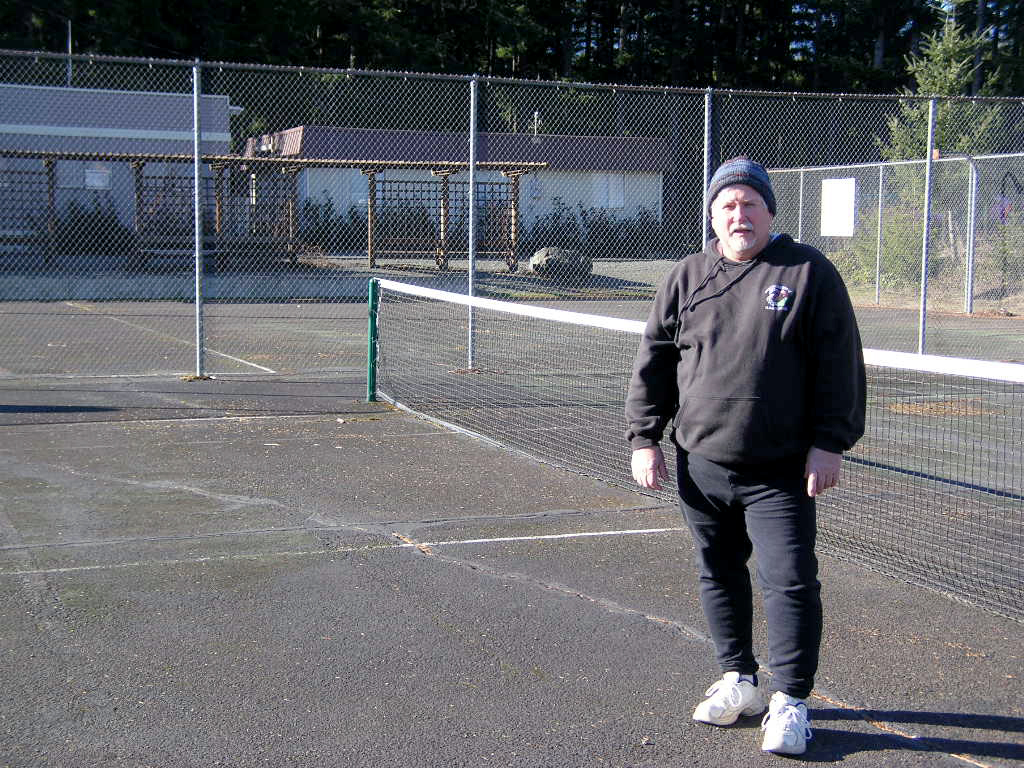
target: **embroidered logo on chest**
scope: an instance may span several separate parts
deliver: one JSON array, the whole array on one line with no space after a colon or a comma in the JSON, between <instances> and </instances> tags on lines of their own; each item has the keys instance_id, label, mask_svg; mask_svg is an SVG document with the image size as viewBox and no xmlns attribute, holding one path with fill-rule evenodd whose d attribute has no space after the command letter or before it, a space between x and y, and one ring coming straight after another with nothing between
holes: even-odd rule
<instances>
[{"instance_id":1,"label":"embroidered logo on chest","mask_svg":"<svg viewBox=\"0 0 1024 768\"><path fill-rule=\"evenodd\" d=\"M765 309L775 311L788 311L789 308L788 303L792 295L792 290L788 287L783 285L775 284L765 289L764 293L766 302Z\"/></svg>"}]
</instances>

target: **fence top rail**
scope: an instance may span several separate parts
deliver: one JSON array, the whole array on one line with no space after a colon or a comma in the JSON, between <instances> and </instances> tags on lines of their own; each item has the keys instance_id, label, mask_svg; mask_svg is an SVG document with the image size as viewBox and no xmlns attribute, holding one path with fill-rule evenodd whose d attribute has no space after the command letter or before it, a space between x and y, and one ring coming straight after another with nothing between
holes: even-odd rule
<instances>
[{"instance_id":1,"label":"fence top rail","mask_svg":"<svg viewBox=\"0 0 1024 768\"><path fill-rule=\"evenodd\" d=\"M795 101L801 100L862 101L908 101L927 102L933 100L944 102L1002 103L1020 105L1024 104L1024 99L1018 96L1005 97L991 96L951 96L932 94L893 93L889 94L867 93L790 92L756 91L750 90L713 89L707 91L717 96L734 97L749 97Z\"/></svg>"},{"instance_id":2,"label":"fence top rail","mask_svg":"<svg viewBox=\"0 0 1024 768\"><path fill-rule=\"evenodd\" d=\"M170 59L164 59L148 57L133 57L99 54L73 54L35 50L31 51L8 49L0 49L0 56L5 56L41 60L48 60L71 61L75 63L105 63L138 64L150 66L186 66L190 68L196 65L196 60Z\"/></svg>"},{"instance_id":3,"label":"fence top rail","mask_svg":"<svg viewBox=\"0 0 1024 768\"><path fill-rule=\"evenodd\" d=\"M656 85L643 85L561 80L524 80L492 76L483 76L478 79L482 83L515 85L573 90L597 90L629 92L661 93L668 95L710 96L729 98L745 98L749 97L793 101L801 100L860 101L913 101L926 102L933 99L948 102L1006 103L1024 105L1024 99L1017 96L953 96L922 94L888 93L807 92L785 91L764 91L707 87L703 88Z\"/></svg>"},{"instance_id":4,"label":"fence top rail","mask_svg":"<svg viewBox=\"0 0 1024 768\"><path fill-rule=\"evenodd\" d=\"M276 166L285 168L302 167L332 167L355 168L370 172L396 168L432 169L449 169L458 170L468 168L469 162L453 161L359 160L351 159L256 157L237 155L219 155L201 154L200 161L213 166ZM190 154L166 154L87 152L64 152L56 151L0 149L0 157L24 159L79 161L112 161L142 163L149 162L169 162L192 163L195 157ZM485 161L476 163L477 167L484 170L517 171L535 170L547 167L548 162L511 162Z\"/></svg>"},{"instance_id":5,"label":"fence top rail","mask_svg":"<svg viewBox=\"0 0 1024 768\"><path fill-rule=\"evenodd\" d=\"M905 165L918 165L928 162L924 159L881 161L838 165L789 167L785 168L772 168L768 170L773 173L790 173L866 169ZM1024 152L1020 153L1011 153L976 155L969 155L961 153L945 155L933 158L932 162L936 163L951 162L972 162L990 160L1001 160L1019 158L1024 158Z\"/></svg>"},{"instance_id":6,"label":"fence top rail","mask_svg":"<svg viewBox=\"0 0 1024 768\"><path fill-rule=\"evenodd\" d=\"M0 48L0 56L41 60L50 60L83 64L98 63L180 67L221 70L243 70L318 75L430 79L467 82L479 77L475 75L434 73L408 71L318 67L294 65L276 65L247 62L204 61L199 59L171 59L122 56L102 54L69 54L65 52L33 51Z\"/></svg>"},{"instance_id":7,"label":"fence top rail","mask_svg":"<svg viewBox=\"0 0 1024 768\"><path fill-rule=\"evenodd\" d=\"M88 63L134 64L149 66L174 66L204 69L227 69L354 77L376 77L444 80L458 82L476 81L486 83L562 89L595 89L628 92L640 92L698 96L712 95L725 98L746 97L795 100L799 99L913 101L927 101L936 99L947 102L1005 103L1024 104L1024 99L1017 97L946 96L931 94L892 93L888 94L862 93L786 92L683 87L633 84L599 83L564 80L527 80L489 76L343 68L328 68L231 62L130 57L96 54L73 54L55 52L0 49L0 56Z\"/></svg>"}]
</instances>

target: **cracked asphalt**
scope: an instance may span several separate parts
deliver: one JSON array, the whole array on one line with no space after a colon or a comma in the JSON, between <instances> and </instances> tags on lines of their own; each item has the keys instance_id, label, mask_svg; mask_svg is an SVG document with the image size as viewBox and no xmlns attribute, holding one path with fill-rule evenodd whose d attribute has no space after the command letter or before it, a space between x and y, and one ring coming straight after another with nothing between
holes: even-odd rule
<instances>
[{"instance_id":1,"label":"cracked asphalt","mask_svg":"<svg viewBox=\"0 0 1024 768\"><path fill-rule=\"evenodd\" d=\"M0 766L579 766L722 766L783 764L787 759L760 753L758 717L722 729L692 723L691 708L717 674L697 598L689 539L676 510L648 497L531 461L379 404L365 404L362 380L264 377L185 382L170 378L0 380ZM1019 623L828 557L821 559L826 621L821 670L812 703L813 740L802 762L855 766L1024 766L1024 634ZM764 628L758 612L757 638L764 648Z\"/></svg>"}]
</instances>

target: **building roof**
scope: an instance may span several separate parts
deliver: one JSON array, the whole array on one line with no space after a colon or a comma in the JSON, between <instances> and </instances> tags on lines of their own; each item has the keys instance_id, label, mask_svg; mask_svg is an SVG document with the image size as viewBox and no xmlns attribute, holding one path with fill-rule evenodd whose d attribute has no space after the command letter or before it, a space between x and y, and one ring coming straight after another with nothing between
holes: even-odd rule
<instances>
[{"instance_id":1,"label":"building roof","mask_svg":"<svg viewBox=\"0 0 1024 768\"><path fill-rule=\"evenodd\" d=\"M124 152L142 154L174 154L190 150L193 142L193 98L191 93L177 93L92 89L0 83L0 103L4 107L0 119L0 148L62 152ZM200 116L204 151L220 154L227 152L230 142L230 100L226 95L206 94L201 97Z\"/></svg>"},{"instance_id":2,"label":"building roof","mask_svg":"<svg viewBox=\"0 0 1024 768\"><path fill-rule=\"evenodd\" d=\"M415 162L437 161L465 163L470 158L466 132L439 132L360 129L310 125L296 127L248 140L245 153L249 158L262 156L372 161L384 164L388 161ZM510 133L481 133L478 138L476 160L481 163L498 163L512 165L523 163L546 163L549 169L573 171L587 170L661 172L667 165L666 139L656 137L580 136Z\"/></svg>"}]
</instances>

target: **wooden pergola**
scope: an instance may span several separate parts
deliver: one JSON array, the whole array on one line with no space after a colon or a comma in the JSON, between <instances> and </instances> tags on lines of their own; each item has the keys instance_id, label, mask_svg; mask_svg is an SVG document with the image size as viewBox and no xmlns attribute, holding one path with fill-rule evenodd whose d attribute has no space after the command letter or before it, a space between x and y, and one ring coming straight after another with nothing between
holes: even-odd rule
<instances>
[{"instance_id":1,"label":"wooden pergola","mask_svg":"<svg viewBox=\"0 0 1024 768\"><path fill-rule=\"evenodd\" d=\"M276 170L291 178L285 205L288 250L293 261L298 255L297 226L298 196L295 178L299 172L312 168L359 169L367 178L367 260L369 268L375 267L378 254L424 253L424 248L414 250L380 249L375 237L379 214L376 201L377 175L389 169L415 169L428 171L439 180L439 218L440 232L433 248L437 267L447 269L450 251L448 238L451 206L448 177L469 169L469 163L456 161L327 159L203 154L198 159L213 171L213 233L219 240L223 233L225 207L224 170L236 168L243 171ZM46 172L47 198L46 222L48 247L52 249L57 220L56 199L56 165L58 161L129 163L133 171L134 218L133 227L137 234L141 229L144 168L149 163L193 163L195 159L192 154L164 154L55 151L0 149L0 158L41 160ZM548 166L543 162L477 162L476 169L500 171L511 182L508 251L503 253L511 271L516 269L516 250L519 233L519 180L524 174Z\"/></svg>"}]
</instances>

